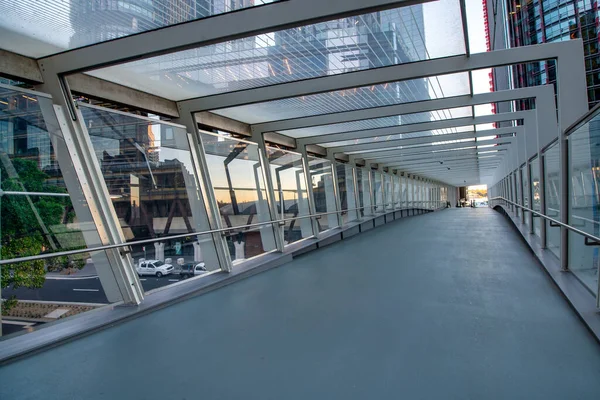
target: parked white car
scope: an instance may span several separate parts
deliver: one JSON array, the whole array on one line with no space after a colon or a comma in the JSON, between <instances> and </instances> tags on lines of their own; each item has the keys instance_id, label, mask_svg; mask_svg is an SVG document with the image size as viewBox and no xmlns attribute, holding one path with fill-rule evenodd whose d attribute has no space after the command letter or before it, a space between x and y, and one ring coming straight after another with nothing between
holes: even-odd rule
<instances>
[{"instance_id":1,"label":"parked white car","mask_svg":"<svg viewBox=\"0 0 600 400\"><path fill-rule=\"evenodd\" d=\"M175 268L171 264L167 264L162 261L158 260L149 260L141 259L136 269L139 276L148 275L152 275L158 278L162 277L162 276L171 274Z\"/></svg>"}]
</instances>

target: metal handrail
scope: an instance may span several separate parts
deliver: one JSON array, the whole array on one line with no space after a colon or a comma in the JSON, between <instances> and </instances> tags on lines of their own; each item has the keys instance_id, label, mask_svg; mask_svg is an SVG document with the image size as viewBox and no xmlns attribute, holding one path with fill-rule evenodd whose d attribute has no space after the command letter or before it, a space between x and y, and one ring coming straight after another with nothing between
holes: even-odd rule
<instances>
[{"instance_id":1,"label":"metal handrail","mask_svg":"<svg viewBox=\"0 0 600 400\"><path fill-rule=\"evenodd\" d=\"M71 196L67 193L61 193L43 192L39 192L9 191L5 191L1 189L0 190L0 196L8 195L21 196L35 196L58 197L69 197Z\"/></svg>"},{"instance_id":2,"label":"metal handrail","mask_svg":"<svg viewBox=\"0 0 600 400\"><path fill-rule=\"evenodd\" d=\"M541 213L541 212L536 211L518 204L501 196L497 196L489 199L493 201L496 200L500 200L504 201L524 210L538 215L538 216L547 220L554 224L554 226L561 226L584 237L600 244L600 237L595 236L584 231L578 229L570 225L564 223Z\"/></svg>"},{"instance_id":3,"label":"metal handrail","mask_svg":"<svg viewBox=\"0 0 600 400\"><path fill-rule=\"evenodd\" d=\"M160 242L167 240L177 239L195 236L241 230L248 228L270 225L284 226L286 222L300 219L313 218L317 219L327 215L336 214L340 214L344 212L364 209L367 207L360 207L350 209L299 216L264 222L257 223L234 227L230 227L211 230L166 236L158 238L140 240L131 242L93 247L82 249L70 250L16 258L0 260L0 266L4 265L37 260L68 256L127 247L137 245Z\"/></svg>"}]
</instances>

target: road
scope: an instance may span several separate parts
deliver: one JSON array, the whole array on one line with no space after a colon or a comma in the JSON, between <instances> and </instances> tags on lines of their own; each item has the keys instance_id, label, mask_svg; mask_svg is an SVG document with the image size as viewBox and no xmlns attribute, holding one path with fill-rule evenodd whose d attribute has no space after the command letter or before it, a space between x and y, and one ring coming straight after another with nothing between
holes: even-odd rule
<instances>
[{"instance_id":1,"label":"road","mask_svg":"<svg viewBox=\"0 0 600 400\"><path fill-rule=\"evenodd\" d=\"M2 319L2 337L16 332L20 332L24 330L24 329L28 329L32 328L37 325L43 324L45 322L31 321L13 320L4 316Z\"/></svg>"},{"instance_id":2,"label":"road","mask_svg":"<svg viewBox=\"0 0 600 400\"><path fill-rule=\"evenodd\" d=\"M67 302L98 303L109 303L102 288L98 277L90 277L88 278L73 278L47 279L43 287L39 289L34 289L20 288L15 290L8 288L2 290L2 298L6 299L14 295L21 300L29 300ZM178 275L170 275L159 278L148 276L140 278L144 291L147 291L172 284L180 280Z\"/></svg>"}]
</instances>

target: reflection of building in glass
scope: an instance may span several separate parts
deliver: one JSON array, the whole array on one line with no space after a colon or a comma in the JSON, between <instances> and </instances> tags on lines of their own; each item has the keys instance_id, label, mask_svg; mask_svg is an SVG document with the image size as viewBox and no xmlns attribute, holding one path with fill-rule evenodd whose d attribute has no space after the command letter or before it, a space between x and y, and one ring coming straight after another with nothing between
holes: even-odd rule
<instances>
[{"instance_id":1,"label":"reflection of building in glass","mask_svg":"<svg viewBox=\"0 0 600 400\"><path fill-rule=\"evenodd\" d=\"M279 82L304 79L420 60L428 58L424 41L424 26L422 5L407 7L336 20L192 49L180 53L156 70L153 61L139 62L139 68L153 80L174 81L186 88L192 88L200 94L224 90L232 91L267 85ZM71 47L114 38L166 25L251 6L256 2L249 0L171 0L167 1L137 0L97 0L91 1L77 0L71 7L71 21L74 31L71 40ZM342 91L339 95L360 98L365 102L372 100L396 99L397 102L429 99L428 85L422 79L401 85L394 83L381 86ZM319 104L315 103L310 106L318 110Z\"/></svg>"},{"instance_id":2,"label":"reflection of building in glass","mask_svg":"<svg viewBox=\"0 0 600 400\"><path fill-rule=\"evenodd\" d=\"M554 0L516 1L504 1L498 7L493 0L485 0L487 4L488 11L503 8L497 13L502 16L496 20L496 24L504 24L503 28L506 32L506 38L505 47L517 47L535 44L562 41L577 38L582 38L584 44L585 62L588 90L588 97L590 108L600 102L600 60L598 52L599 34L597 4L596 0L589 0L577 1L573 0L561 1ZM553 61L517 65L512 67L512 86L517 87L523 87L554 83L556 79L555 65ZM496 89L508 89L503 86ZM524 102L518 106L524 107ZM498 46L498 38L495 45Z\"/></svg>"},{"instance_id":3,"label":"reflection of building in glass","mask_svg":"<svg viewBox=\"0 0 600 400\"><path fill-rule=\"evenodd\" d=\"M11 96L3 98L0 92L0 111L4 117L0 121L0 152L6 153L10 157L17 157L21 159L28 159L34 161L40 170L53 177L53 185L64 187L58 165L43 118L40 111L35 98L22 94L15 94L11 92Z\"/></svg>"},{"instance_id":4,"label":"reflection of building in glass","mask_svg":"<svg viewBox=\"0 0 600 400\"><path fill-rule=\"evenodd\" d=\"M207 0L171 0L167 1L139 0L72 0L70 6L70 18L74 33L69 44L71 48L113 39L143 31L151 30L164 26L192 20L212 15L214 9L225 9L226 0L215 1Z\"/></svg>"},{"instance_id":5,"label":"reflection of building in glass","mask_svg":"<svg viewBox=\"0 0 600 400\"><path fill-rule=\"evenodd\" d=\"M315 24L311 26L271 33L194 49L181 53L181 57L149 78L156 81L167 80L192 85L209 90L238 90L271 84L277 81L299 80L426 59L422 5ZM176 162L160 162L169 132L162 132L160 140L148 125L121 125L94 118L86 121L117 213L127 235L136 239L177 232L174 226L189 231L191 214L183 175L185 168ZM138 0L75 0L71 6L71 22L74 30L70 47L111 39L138 32L253 5L254 0L172 0L166 1ZM257 222L259 202L251 199L265 197L264 188L239 188L228 178L226 184L214 188L224 227ZM367 106L423 100L430 97L426 81L422 79L406 84L391 83L333 93L348 98L348 103L359 102ZM225 143L204 143L206 153L222 156L226 166L229 161L246 159L243 153L245 146L233 141ZM326 184L322 175L314 190L316 208L324 212L328 210L326 191L333 181ZM255 255L252 242L260 243L259 229L245 232L246 258ZM286 213L297 213L299 208L297 200L285 199ZM310 104L310 109L319 109L328 98L320 97ZM299 227L288 229L300 235ZM401 121L399 115L396 122L390 117L390 125ZM257 243L256 253L264 251ZM280 104L273 104L275 115ZM181 223L169 225L178 218ZM91 14L95 22L90 24Z\"/></svg>"},{"instance_id":6,"label":"reflection of building in glass","mask_svg":"<svg viewBox=\"0 0 600 400\"><path fill-rule=\"evenodd\" d=\"M153 238L172 234L195 231L185 182L194 182L183 161L174 157L160 158L162 152L176 148L175 144L173 128L162 124L142 123L135 118L82 107L84 117L111 199L127 240ZM183 255L193 255L193 249L191 245L183 247ZM174 255L173 243L167 242L166 255Z\"/></svg>"}]
</instances>

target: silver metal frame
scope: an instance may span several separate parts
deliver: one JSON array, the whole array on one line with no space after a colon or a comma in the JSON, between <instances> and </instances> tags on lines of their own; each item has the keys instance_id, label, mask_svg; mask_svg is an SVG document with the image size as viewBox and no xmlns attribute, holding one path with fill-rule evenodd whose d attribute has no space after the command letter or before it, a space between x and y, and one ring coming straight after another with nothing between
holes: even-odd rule
<instances>
[{"instance_id":1,"label":"silver metal frame","mask_svg":"<svg viewBox=\"0 0 600 400\"><path fill-rule=\"evenodd\" d=\"M253 143L258 144L260 161L267 184L267 199L272 221L262 222L258 226L281 224L284 219L276 219L276 205L269 165L264 155L264 134L374 118L445 109L529 98L535 99L535 109L488 116L476 116L373 129L312 136L296 140L302 159L310 215L296 218L310 218L314 236L319 237L316 219L333 213L316 214L306 146L388 135L396 135L473 125L473 129L467 132L327 148L327 158L331 163L336 210L340 222L341 203L337 185L336 154L348 153L353 172L356 204L360 206L357 161L366 165L370 197L374 196L370 164L377 164L378 173L394 176L393 172L407 180L407 206L427 208L436 203L441 206L438 181L459 185L458 177L468 175L472 180L483 181L494 191L523 202L524 193L516 191L516 179L524 163L529 183L529 198L533 200L529 160L558 137L561 157L561 260L564 270L568 264L568 213L569 191L566 130L587 110L587 103L583 46L580 40L543 44L471 55L468 47L465 2L460 0L466 54L338 74L218 94L175 102L164 100L180 113L180 119L189 134L197 183L203 194L197 212L206 217L211 229L197 234L212 234L216 258L222 270L231 271L231 258L220 233L232 230L222 228L195 113L364 86L468 72L470 86L468 95L255 124L251 127ZM58 128L69 150L62 162L72 162L103 245L90 251L104 250L110 262L112 276L104 279L103 284L117 289L125 303L138 304L144 298L130 256L114 250L133 244L126 243L91 146L90 138L66 79L70 75L126 62L328 20L425 2L421 0L286 0L171 26L64 52L37 60L43 89L51 95L55 106L49 112L61 123ZM552 85L473 95L471 71L545 60L556 60L557 100ZM461 149L465 143L435 145L435 150L449 150L443 161L448 166L435 165L442 154L424 150L433 142L481 137L486 134L505 135L512 133L517 135L489 141L506 150L485 158ZM495 130L477 131L474 125L519 120L524 124ZM540 189L542 213L546 212L545 191L543 185ZM390 149L390 146L410 146L418 144L424 147L407 149ZM540 155L540 185L544 184L543 159ZM519 210L524 221L523 206L516 201L511 207ZM277 250L283 251L282 239L275 235ZM542 244L546 239L546 227L542 224ZM370 215L374 215L375 202L372 198ZM385 204L385 177L381 182ZM449 198L457 200L456 189ZM139 104L140 109L155 109ZM6 89L24 90L1 85ZM39 97L49 95L31 92ZM75 197L75 188L68 191Z\"/></svg>"},{"instance_id":2,"label":"silver metal frame","mask_svg":"<svg viewBox=\"0 0 600 400\"><path fill-rule=\"evenodd\" d=\"M582 236L587 239L590 239L591 241L600 245L600 237L595 236L563 222L550 217L542 213L516 203L502 196L496 196L490 199L491 202L503 202L506 204L511 204L519 208L529 212L537 215L545 220L552 222L555 225ZM600 296L596 296L596 307L600 309ZM599 285L598 292L596 293L600 293L600 283Z\"/></svg>"}]
</instances>

